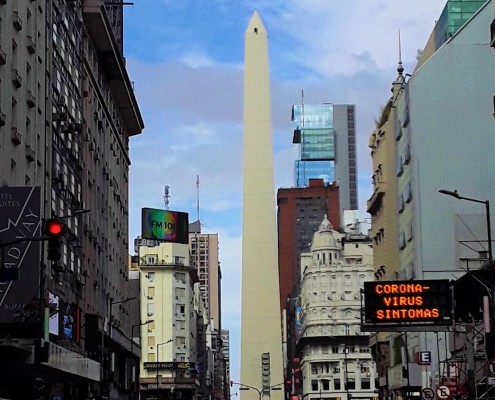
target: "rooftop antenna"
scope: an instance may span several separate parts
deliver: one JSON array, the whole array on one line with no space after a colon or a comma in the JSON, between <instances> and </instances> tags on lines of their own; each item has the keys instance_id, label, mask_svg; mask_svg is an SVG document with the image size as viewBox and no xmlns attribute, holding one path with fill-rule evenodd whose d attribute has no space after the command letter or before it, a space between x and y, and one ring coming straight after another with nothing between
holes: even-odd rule
<instances>
[{"instance_id":1,"label":"rooftop antenna","mask_svg":"<svg viewBox=\"0 0 495 400\"><path fill-rule=\"evenodd\" d=\"M170 197L169 190L170 186L169 185L165 185L164 190L164 194L163 198L165 207L165 210L169 210Z\"/></svg>"},{"instance_id":2,"label":"rooftop antenna","mask_svg":"<svg viewBox=\"0 0 495 400\"><path fill-rule=\"evenodd\" d=\"M401 51L401 43L400 28L398 33L399 35L399 58L397 70L399 74L400 77L402 77L404 70L404 68L402 64Z\"/></svg>"},{"instance_id":3,"label":"rooftop antenna","mask_svg":"<svg viewBox=\"0 0 495 400\"><path fill-rule=\"evenodd\" d=\"M197 219L199 222L200 218L200 182L200 178L198 173L196 181L197 191Z\"/></svg>"},{"instance_id":4,"label":"rooftop antenna","mask_svg":"<svg viewBox=\"0 0 495 400\"><path fill-rule=\"evenodd\" d=\"M301 93L302 115L302 128L301 135L302 149L301 147L302 152L301 156L305 155L304 154L304 128L305 124L304 111L304 91L302 88ZM306 185L306 177L305 160L304 162L305 157L301 157L303 158L303 186Z\"/></svg>"}]
</instances>

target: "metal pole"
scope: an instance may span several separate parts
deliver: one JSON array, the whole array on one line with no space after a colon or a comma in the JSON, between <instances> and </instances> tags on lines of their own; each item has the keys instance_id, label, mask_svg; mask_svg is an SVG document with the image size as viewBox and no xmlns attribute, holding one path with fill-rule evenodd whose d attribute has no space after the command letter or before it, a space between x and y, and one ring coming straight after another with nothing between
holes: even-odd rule
<instances>
[{"instance_id":1,"label":"metal pole","mask_svg":"<svg viewBox=\"0 0 495 400\"><path fill-rule=\"evenodd\" d=\"M492 242L491 232L490 211L490 205L489 200L485 201L486 214L487 232L488 246L489 260L489 264L491 265L493 261ZM491 284L491 288L493 291L493 283L492 274L490 274Z\"/></svg>"}]
</instances>

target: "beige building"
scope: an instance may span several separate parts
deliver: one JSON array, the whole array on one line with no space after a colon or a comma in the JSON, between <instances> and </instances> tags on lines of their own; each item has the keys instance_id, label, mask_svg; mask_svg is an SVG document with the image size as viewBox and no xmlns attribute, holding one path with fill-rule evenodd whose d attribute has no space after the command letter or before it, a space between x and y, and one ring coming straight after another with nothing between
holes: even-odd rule
<instances>
[{"instance_id":1,"label":"beige building","mask_svg":"<svg viewBox=\"0 0 495 400\"><path fill-rule=\"evenodd\" d=\"M339 398L348 400L352 398L370 399L374 397L376 369L368 345L369 335L360 331L361 299L360 291L365 281L373 280L373 252L369 236L353 231L342 234L333 229L326 215L313 239L310 253L304 253L300 259L303 270L301 296L302 316L302 335L298 342L298 348L302 355L301 365L303 378L303 399L322 399Z\"/></svg>"},{"instance_id":2,"label":"beige building","mask_svg":"<svg viewBox=\"0 0 495 400\"><path fill-rule=\"evenodd\" d=\"M195 366L197 359L197 344L196 340L198 307L195 297L195 286L199 282L195 269L190 266L188 244L166 243L157 243L153 246L139 246L138 253L141 278L141 322L149 322L141 326L141 336L142 352L140 374L141 395L162 397L167 391L169 396L174 392L176 396L194 399L197 395L198 383Z\"/></svg>"}]
</instances>

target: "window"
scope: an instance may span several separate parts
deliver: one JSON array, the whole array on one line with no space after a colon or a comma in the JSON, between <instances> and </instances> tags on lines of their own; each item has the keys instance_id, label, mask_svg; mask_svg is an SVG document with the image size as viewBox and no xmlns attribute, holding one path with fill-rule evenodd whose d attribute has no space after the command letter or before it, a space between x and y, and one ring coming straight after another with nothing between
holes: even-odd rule
<instances>
[{"instance_id":1,"label":"window","mask_svg":"<svg viewBox=\"0 0 495 400\"><path fill-rule=\"evenodd\" d=\"M322 382L322 390L327 391L329 390L329 380L325 379L324 379L320 382Z\"/></svg>"},{"instance_id":2,"label":"window","mask_svg":"<svg viewBox=\"0 0 495 400\"><path fill-rule=\"evenodd\" d=\"M312 391L316 391L320 390L318 388L318 382L317 380L313 380L312 379L311 384Z\"/></svg>"},{"instance_id":3,"label":"window","mask_svg":"<svg viewBox=\"0 0 495 400\"><path fill-rule=\"evenodd\" d=\"M185 337L177 336L175 339L177 345L180 346L185 346L186 344L186 339Z\"/></svg>"},{"instance_id":4,"label":"window","mask_svg":"<svg viewBox=\"0 0 495 400\"><path fill-rule=\"evenodd\" d=\"M402 250L406 248L406 240L404 232L400 232L399 235L399 249Z\"/></svg>"},{"instance_id":5,"label":"window","mask_svg":"<svg viewBox=\"0 0 495 400\"><path fill-rule=\"evenodd\" d=\"M408 165L411 157L410 148L410 144L407 144L406 149L405 147L404 158L404 164Z\"/></svg>"},{"instance_id":6,"label":"window","mask_svg":"<svg viewBox=\"0 0 495 400\"><path fill-rule=\"evenodd\" d=\"M396 163L396 176L398 176L398 177L402 175L404 171L403 165L404 165L403 161L402 156L398 156Z\"/></svg>"},{"instance_id":7,"label":"window","mask_svg":"<svg viewBox=\"0 0 495 400\"><path fill-rule=\"evenodd\" d=\"M155 354L156 353L148 353L147 360L149 362L154 362L156 361Z\"/></svg>"},{"instance_id":8,"label":"window","mask_svg":"<svg viewBox=\"0 0 495 400\"><path fill-rule=\"evenodd\" d=\"M404 197L403 194L400 194L398 198L398 204L397 202L398 212L401 213L404 211L405 207Z\"/></svg>"},{"instance_id":9,"label":"window","mask_svg":"<svg viewBox=\"0 0 495 400\"><path fill-rule=\"evenodd\" d=\"M334 390L340 390L341 388L341 384L340 379L334 379Z\"/></svg>"},{"instance_id":10,"label":"window","mask_svg":"<svg viewBox=\"0 0 495 400\"><path fill-rule=\"evenodd\" d=\"M148 272L147 275L146 275L150 282L154 282L155 276L155 272Z\"/></svg>"},{"instance_id":11,"label":"window","mask_svg":"<svg viewBox=\"0 0 495 400\"><path fill-rule=\"evenodd\" d=\"M371 389L371 387L370 380L368 379L363 379L361 382L361 389L363 390L367 389Z\"/></svg>"},{"instance_id":12,"label":"window","mask_svg":"<svg viewBox=\"0 0 495 400\"><path fill-rule=\"evenodd\" d=\"M148 339L148 346L155 346L155 336L149 336Z\"/></svg>"},{"instance_id":13,"label":"window","mask_svg":"<svg viewBox=\"0 0 495 400\"><path fill-rule=\"evenodd\" d=\"M153 316L155 311L155 304L153 303L148 303L147 306L147 310L148 316Z\"/></svg>"}]
</instances>

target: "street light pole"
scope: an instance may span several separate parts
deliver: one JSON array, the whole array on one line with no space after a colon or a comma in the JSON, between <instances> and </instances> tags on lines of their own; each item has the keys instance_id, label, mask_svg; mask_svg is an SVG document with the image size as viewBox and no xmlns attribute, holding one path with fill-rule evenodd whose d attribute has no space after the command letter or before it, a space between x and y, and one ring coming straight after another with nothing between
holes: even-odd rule
<instances>
[{"instance_id":1,"label":"street light pole","mask_svg":"<svg viewBox=\"0 0 495 400\"><path fill-rule=\"evenodd\" d=\"M487 290L490 304L489 309L489 318L488 325L485 329L485 335L489 334L492 330L495 314L495 291L493 273L493 262L492 239L491 232L490 209L490 205L489 200L480 200L459 195L456 189L453 191L441 189L439 193L451 196L457 199L469 201L486 205L485 206L485 211L488 246L488 265L490 286ZM467 374L468 398L476 398L477 394L476 373L476 361L474 355L474 346L473 348L474 336L473 331L474 327L471 323L468 327L467 338L468 351L467 352ZM486 339L486 343L490 343L490 339L487 335Z\"/></svg>"},{"instance_id":2,"label":"street light pole","mask_svg":"<svg viewBox=\"0 0 495 400\"><path fill-rule=\"evenodd\" d=\"M448 190L440 189L439 193L451 196L457 199L469 201L479 203L485 205L486 223L487 229L488 251L488 259L490 266L493 262L492 241L491 231L490 212L490 204L489 200L481 200L462 196L458 194L457 190L452 191ZM493 281L492 283L492 290L493 288Z\"/></svg>"},{"instance_id":3,"label":"street light pole","mask_svg":"<svg viewBox=\"0 0 495 400\"><path fill-rule=\"evenodd\" d=\"M120 301L115 302L114 303L112 298L109 298L109 338L108 345L109 355L110 367L109 369L111 374L113 372L112 357L112 353L111 349L112 345L112 335L113 331L112 314L112 307L117 304L126 303L129 301L134 300L137 298L135 297L131 297ZM109 383L109 392L110 390L110 381Z\"/></svg>"},{"instance_id":4,"label":"street light pole","mask_svg":"<svg viewBox=\"0 0 495 400\"><path fill-rule=\"evenodd\" d=\"M154 322L154 320L147 320L147 321L137 324L131 326L131 349L130 353L131 353L132 366L133 370L135 367L135 359L133 353L134 338L133 331L134 333L134 328L143 326L148 324ZM134 371L133 376L135 382L136 380L136 372ZM139 344L141 347L141 333L139 336ZM133 390L135 389L135 385L133 385Z\"/></svg>"},{"instance_id":5,"label":"street light pole","mask_svg":"<svg viewBox=\"0 0 495 400\"><path fill-rule=\"evenodd\" d=\"M279 383L266 388L259 389L255 387L246 384L234 382L231 382L232 385L235 384L240 386L239 390L250 390L250 389L254 390L258 393L259 397L259 400L262 400L263 393L267 390L280 390L282 389L277 387L285 384L285 382Z\"/></svg>"}]
</instances>

